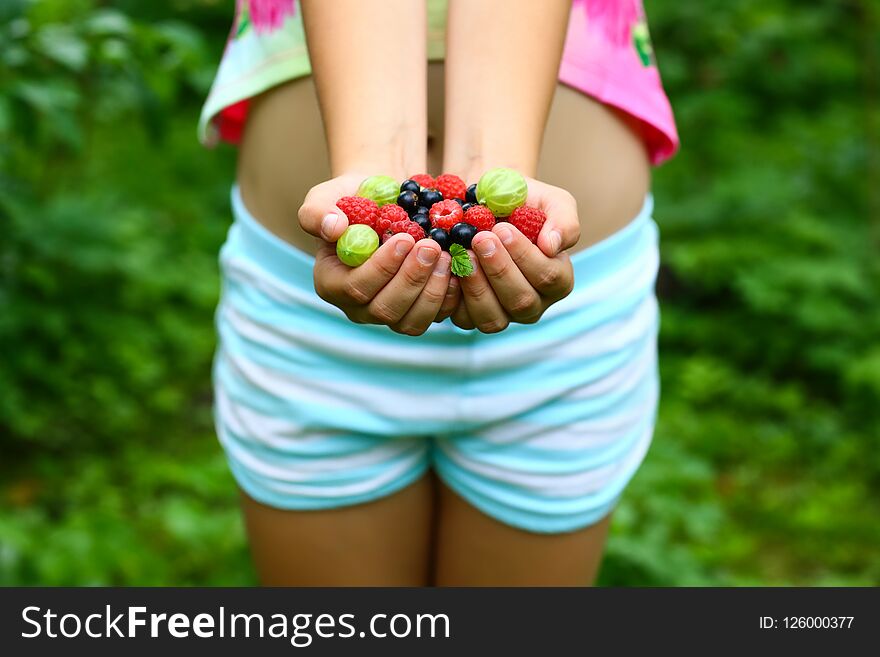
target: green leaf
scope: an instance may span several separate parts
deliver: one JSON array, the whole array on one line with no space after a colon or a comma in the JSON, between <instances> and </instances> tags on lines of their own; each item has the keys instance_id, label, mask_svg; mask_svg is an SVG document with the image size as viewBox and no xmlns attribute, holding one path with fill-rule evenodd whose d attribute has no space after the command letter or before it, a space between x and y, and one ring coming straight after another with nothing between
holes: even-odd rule
<instances>
[{"instance_id":1,"label":"green leaf","mask_svg":"<svg viewBox=\"0 0 880 657\"><path fill-rule=\"evenodd\" d=\"M56 25L48 25L40 30L37 39L38 47L43 54L73 71L80 72L84 69L88 61L88 46L73 30L66 26Z\"/></svg>"},{"instance_id":2,"label":"green leaf","mask_svg":"<svg viewBox=\"0 0 880 657\"><path fill-rule=\"evenodd\" d=\"M132 30L131 22L127 16L121 12L113 9L101 9L96 11L87 19L86 24L88 29L92 34L102 36L128 36Z\"/></svg>"},{"instance_id":3,"label":"green leaf","mask_svg":"<svg viewBox=\"0 0 880 657\"><path fill-rule=\"evenodd\" d=\"M451 244L449 252L452 257L451 264L451 270L454 275L461 277L466 277L472 274L474 270L473 264L465 248L458 244Z\"/></svg>"}]
</instances>

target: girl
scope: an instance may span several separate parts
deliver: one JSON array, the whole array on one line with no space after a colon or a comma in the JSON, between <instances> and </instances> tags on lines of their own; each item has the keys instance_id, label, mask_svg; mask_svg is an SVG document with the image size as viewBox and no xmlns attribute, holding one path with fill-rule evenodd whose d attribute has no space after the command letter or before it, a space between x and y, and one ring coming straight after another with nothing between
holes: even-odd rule
<instances>
[{"instance_id":1,"label":"girl","mask_svg":"<svg viewBox=\"0 0 880 657\"><path fill-rule=\"evenodd\" d=\"M238 144L237 184L232 188L233 225L220 255L224 289L217 313L219 344L214 368L217 432L242 493L246 525L259 578L268 585L587 585L595 580L611 512L650 444L658 395L656 364L657 307L653 289L658 262L657 229L651 217L650 166L671 157L679 142L654 61L639 0L427 0L239 0L232 34L202 116L200 132L206 144L222 140ZM474 274L460 280L449 273L449 256L434 242L396 234L361 267L351 269L337 261L333 244L348 225L335 200L354 193L363 177L381 173L403 180L412 174L451 172L471 183L495 166L513 167L529 177L529 205L543 208L548 217L535 246L505 222L473 239Z\"/></svg>"}]
</instances>

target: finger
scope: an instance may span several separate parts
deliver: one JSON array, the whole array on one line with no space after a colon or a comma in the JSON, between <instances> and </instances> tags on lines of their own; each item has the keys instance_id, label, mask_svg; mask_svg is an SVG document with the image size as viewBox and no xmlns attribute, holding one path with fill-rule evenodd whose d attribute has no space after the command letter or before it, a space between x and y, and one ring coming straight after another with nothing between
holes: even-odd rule
<instances>
[{"instance_id":1,"label":"finger","mask_svg":"<svg viewBox=\"0 0 880 657\"><path fill-rule=\"evenodd\" d=\"M464 306L461 300L461 287L459 278L451 274L445 298L442 304L436 321L441 322L447 318L452 316L457 309Z\"/></svg>"},{"instance_id":2,"label":"finger","mask_svg":"<svg viewBox=\"0 0 880 657\"><path fill-rule=\"evenodd\" d=\"M338 260L334 244L322 243L317 252L314 273L316 291L324 299L335 305L346 306L357 305L366 307L383 287L395 277L408 254L412 251L414 240L411 236L402 233L392 237L383 245L363 264L353 269Z\"/></svg>"},{"instance_id":3,"label":"finger","mask_svg":"<svg viewBox=\"0 0 880 657\"><path fill-rule=\"evenodd\" d=\"M473 238L472 247L480 262L481 267L498 300L511 318L518 322L527 323L535 321L540 317L543 308L540 296L516 265L496 234L485 231L479 233Z\"/></svg>"},{"instance_id":4,"label":"finger","mask_svg":"<svg viewBox=\"0 0 880 657\"><path fill-rule=\"evenodd\" d=\"M566 253L562 253L553 258L549 258L537 248L517 228L505 223L494 226L493 231L504 245L511 258L532 286L541 294L556 299L561 298L570 292L573 281L573 273L569 257Z\"/></svg>"},{"instance_id":5,"label":"finger","mask_svg":"<svg viewBox=\"0 0 880 657\"><path fill-rule=\"evenodd\" d=\"M435 240L423 239L418 242L404 261L396 275L377 293L367 308L371 321L392 326L400 321L423 291L441 252L441 247ZM437 308L442 298L438 298Z\"/></svg>"},{"instance_id":6,"label":"finger","mask_svg":"<svg viewBox=\"0 0 880 657\"><path fill-rule=\"evenodd\" d=\"M455 310L460 305L461 291L458 277L450 275L444 299L434 321L439 323L450 317Z\"/></svg>"},{"instance_id":7,"label":"finger","mask_svg":"<svg viewBox=\"0 0 880 657\"><path fill-rule=\"evenodd\" d=\"M475 326L471 318L463 301L462 300L451 315L453 323L460 328L466 330L473 330Z\"/></svg>"},{"instance_id":8,"label":"finger","mask_svg":"<svg viewBox=\"0 0 880 657\"><path fill-rule=\"evenodd\" d=\"M509 318L498 300L477 259L474 259L474 270L472 274L459 280L461 282L463 299L473 323L482 333L496 333L505 329L509 324Z\"/></svg>"},{"instance_id":9,"label":"finger","mask_svg":"<svg viewBox=\"0 0 880 657\"><path fill-rule=\"evenodd\" d=\"M395 328L398 332L414 336L423 334L437 317L446 296L449 286L451 257L446 253L441 253L427 282L412 306L406 313Z\"/></svg>"},{"instance_id":10,"label":"finger","mask_svg":"<svg viewBox=\"0 0 880 657\"><path fill-rule=\"evenodd\" d=\"M557 189L551 200L544 209L548 216L537 238L537 245L546 256L553 257L562 251L572 247L580 240L580 225L576 201L570 193Z\"/></svg>"},{"instance_id":11,"label":"finger","mask_svg":"<svg viewBox=\"0 0 880 657\"><path fill-rule=\"evenodd\" d=\"M336 205L336 201L356 189L356 182L345 177L340 177L320 184L314 187L308 192L304 201L298 212L298 216L301 227L308 233L329 242L336 242L348 226L348 221L345 215Z\"/></svg>"}]
</instances>

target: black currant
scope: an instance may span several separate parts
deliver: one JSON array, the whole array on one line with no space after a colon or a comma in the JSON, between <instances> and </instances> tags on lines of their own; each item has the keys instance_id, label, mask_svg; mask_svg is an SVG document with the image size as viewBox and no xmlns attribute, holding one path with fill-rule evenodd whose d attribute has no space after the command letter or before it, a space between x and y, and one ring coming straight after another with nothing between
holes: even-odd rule
<instances>
[{"instance_id":1,"label":"black currant","mask_svg":"<svg viewBox=\"0 0 880 657\"><path fill-rule=\"evenodd\" d=\"M397 204L401 207L411 216L416 212L419 202L419 196L415 191L407 190L400 193L397 199Z\"/></svg>"},{"instance_id":2,"label":"black currant","mask_svg":"<svg viewBox=\"0 0 880 657\"><path fill-rule=\"evenodd\" d=\"M428 216L429 212L429 208L419 205L416 211L416 215L421 214Z\"/></svg>"},{"instance_id":3,"label":"black currant","mask_svg":"<svg viewBox=\"0 0 880 657\"><path fill-rule=\"evenodd\" d=\"M417 182L410 179L407 179L401 184L400 189L401 192L408 191L412 191L418 194L421 190L420 186Z\"/></svg>"},{"instance_id":4,"label":"black currant","mask_svg":"<svg viewBox=\"0 0 880 657\"><path fill-rule=\"evenodd\" d=\"M475 205L476 204L467 202L461 206L463 211L464 212L468 212L466 211Z\"/></svg>"},{"instance_id":5,"label":"black currant","mask_svg":"<svg viewBox=\"0 0 880 657\"><path fill-rule=\"evenodd\" d=\"M446 231L441 228L435 228L430 231L429 236L436 241L437 241L443 250L448 251L450 243L449 235Z\"/></svg>"},{"instance_id":6,"label":"black currant","mask_svg":"<svg viewBox=\"0 0 880 657\"><path fill-rule=\"evenodd\" d=\"M452 242L460 245L467 249L471 248L471 242L477 231L476 227L463 222L459 222L453 226L449 233L449 237Z\"/></svg>"},{"instance_id":7,"label":"black currant","mask_svg":"<svg viewBox=\"0 0 880 657\"><path fill-rule=\"evenodd\" d=\"M417 213L413 216L412 220L420 226L425 232L427 234L431 231L432 227L430 220L426 214Z\"/></svg>"},{"instance_id":8,"label":"black currant","mask_svg":"<svg viewBox=\"0 0 880 657\"><path fill-rule=\"evenodd\" d=\"M476 190L477 184L472 184L467 187L466 197L466 201L472 204L477 204Z\"/></svg>"},{"instance_id":9,"label":"black currant","mask_svg":"<svg viewBox=\"0 0 880 657\"><path fill-rule=\"evenodd\" d=\"M442 195L439 191L432 189L424 189L419 196L419 204L428 208L435 204L444 200Z\"/></svg>"},{"instance_id":10,"label":"black currant","mask_svg":"<svg viewBox=\"0 0 880 657\"><path fill-rule=\"evenodd\" d=\"M461 199L457 198L452 199L462 207L465 205L465 201Z\"/></svg>"}]
</instances>

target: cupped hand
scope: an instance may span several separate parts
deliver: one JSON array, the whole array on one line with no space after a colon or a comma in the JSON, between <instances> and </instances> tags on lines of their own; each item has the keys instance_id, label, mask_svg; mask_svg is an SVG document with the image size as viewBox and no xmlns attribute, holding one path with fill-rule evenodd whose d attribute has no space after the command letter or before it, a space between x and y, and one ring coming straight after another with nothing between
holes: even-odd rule
<instances>
[{"instance_id":1,"label":"cupped hand","mask_svg":"<svg viewBox=\"0 0 880 657\"><path fill-rule=\"evenodd\" d=\"M421 335L435 321L441 321L450 315L459 302L460 288L458 280L450 274L450 258L434 240L424 239L417 242L406 233L393 236L359 267L351 268L341 262L336 255L335 243L349 225L346 216L334 203L343 196L354 195L364 175L348 173L312 187L297 215L303 230L317 238L318 242L314 272L315 290L321 298L342 310L352 322L387 325L396 332L411 335Z\"/></svg>"},{"instance_id":2,"label":"cupped hand","mask_svg":"<svg viewBox=\"0 0 880 657\"><path fill-rule=\"evenodd\" d=\"M504 330L511 323L535 323L550 306L568 295L574 286L573 268L566 250L575 245L580 237L580 227L575 199L568 191L528 178L528 205L542 209L547 217L536 244L532 244L520 231L507 222L498 222L492 231L479 232L472 241L475 269L472 275L461 279L461 300L452 315L453 323L464 329L476 328L485 333L494 333Z\"/></svg>"}]
</instances>

